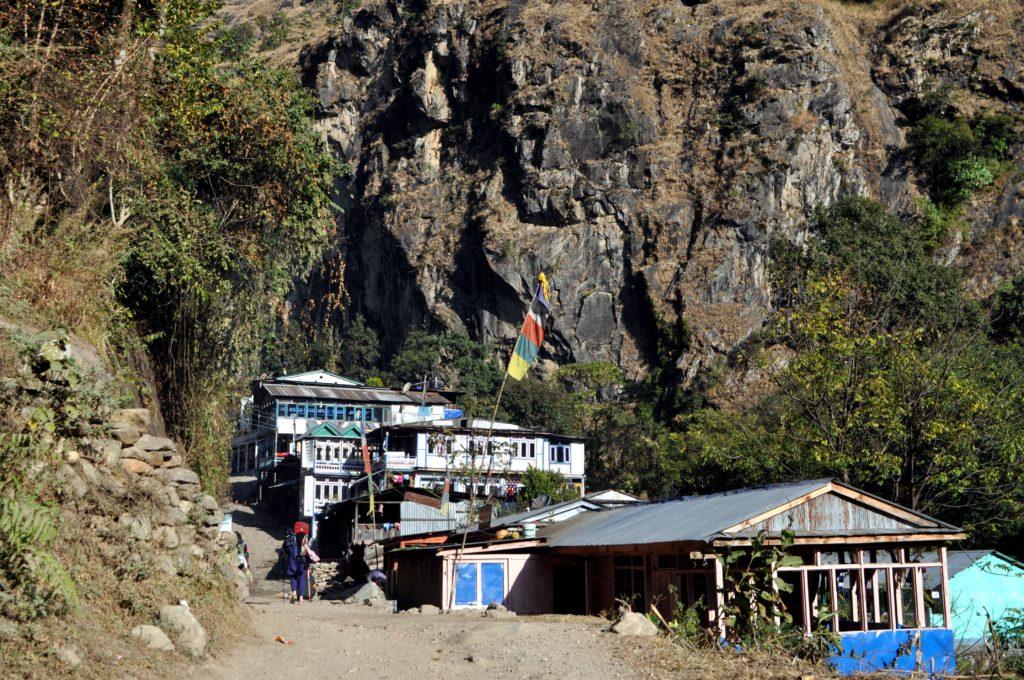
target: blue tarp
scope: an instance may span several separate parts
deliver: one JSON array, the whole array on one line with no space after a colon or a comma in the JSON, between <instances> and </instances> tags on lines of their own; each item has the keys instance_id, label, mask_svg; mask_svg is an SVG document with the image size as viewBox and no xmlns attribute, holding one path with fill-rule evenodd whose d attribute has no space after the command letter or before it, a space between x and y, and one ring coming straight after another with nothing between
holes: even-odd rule
<instances>
[{"instance_id":1,"label":"blue tarp","mask_svg":"<svg viewBox=\"0 0 1024 680\"><path fill-rule=\"evenodd\" d=\"M887 670L908 671L920 670L929 673L953 674L956 670L953 634L950 629L927 629L919 630L874 631L855 633L845 633L841 636L842 652L831 657L829 661L840 674L847 675Z\"/></svg>"}]
</instances>

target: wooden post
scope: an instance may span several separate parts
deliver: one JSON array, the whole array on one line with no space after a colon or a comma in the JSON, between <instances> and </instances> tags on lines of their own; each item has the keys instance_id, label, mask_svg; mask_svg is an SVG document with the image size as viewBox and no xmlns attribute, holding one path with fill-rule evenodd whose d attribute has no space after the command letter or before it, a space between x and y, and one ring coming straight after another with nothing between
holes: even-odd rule
<instances>
[{"instance_id":1,"label":"wooden post","mask_svg":"<svg viewBox=\"0 0 1024 680\"><path fill-rule=\"evenodd\" d=\"M723 614L725 602L724 595L724 569L720 556L716 555L714 561L714 572L715 594L716 600L714 618L719 634L719 639L724 639L726 634L725 623Z\"/></svg>"},{"instance_id":2,"label":"wooden post","mask_svg":"<svg viewBox=\"0 0 1024 680\"><path fill-rule=\"evenodd\" d=\"M941 582L943 606L944 624L946 628L952 628L951 619L951 605L948 584L948 573L947 550L946 546L940 547L941 575Z\"/></svg>"},{"instance_id":3,"label":"wooden post","mask_svg":"<svg viewBox=\"0 0 1024 680\"><path fill-rule=\"evenodd\" d=\"M916 567L912 567L911 570L913 579L914 595L914 600L916 616L916 628L920 628L925 627L925 615L923 583L921 577L923 569Z\"/></svg>"},{"instance_id":4,"label":"wooden post","mask_svg":"<svg viewBox=\"0 0 1024 680\"><path fill-rule=\"evenodd\" d=\"M803 611L802 623L803 621L804 634L808 636L812 634L811 605L809 594L809 579L807 570L800 570L801 586L801 599Z\"/></svg>"}]
</instances>

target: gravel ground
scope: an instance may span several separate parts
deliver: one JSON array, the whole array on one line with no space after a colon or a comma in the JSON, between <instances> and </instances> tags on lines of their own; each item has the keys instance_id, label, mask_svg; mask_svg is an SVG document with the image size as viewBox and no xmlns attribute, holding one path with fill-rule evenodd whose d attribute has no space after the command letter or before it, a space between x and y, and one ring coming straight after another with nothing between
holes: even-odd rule
<instances>
[{"instance_id":1,"label":"gravel ground","mask_svg":"<svg viewBox=\"0 0 1024 680\"><path fill-rule=\"evenodd\" d=\"M365 679L555 678L566 680L574 678L641 678L653 676L632 665L623 653L623 638L601 630L608 624L600 619L581 617L522 617L510 620L497 620L469 614L435 615L377 613L369 607L316 601L299 606L268 599L254 602L253 637L222 658L211 660L204 669L210 678L255 680L288 677L356 677ZM660 644L659 640L632 638L628 644L634 648ZM278 635L292 641L289 645L273 640Z\"/></svg>"}]
</instances>

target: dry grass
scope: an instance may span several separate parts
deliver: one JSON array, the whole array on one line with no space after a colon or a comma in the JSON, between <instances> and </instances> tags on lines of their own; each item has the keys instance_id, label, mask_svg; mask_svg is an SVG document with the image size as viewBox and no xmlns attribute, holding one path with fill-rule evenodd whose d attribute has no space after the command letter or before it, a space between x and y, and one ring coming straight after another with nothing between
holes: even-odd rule
<instances>
[{"instance_id":1,"label":"dry grass","mask_svg":"<svg viewBox=\"0 0 1024 680\"><path fill-rule=\"evenodd\" d=\"M233 587L218 572L194 561L192 570L177 578L159 572L154 565L154 547L128 536L112 519L121 511L145 508L150 501L137 491L121 502L99 492L73 503L65 500L61 506L60 532L53 551L74 580L80 601L77 610L64 618L52 617L19 626L19 639L5 643L0 659L0 677L46 678L72 676L81 678L166 677L189 675L194 663L180 652L168 653L147 649L130 637L131 627L155 622L160 606L185 599L208 633L208 652L215 654L236 644L248 630L248 616L234 596ZM84 663L74 672L55 656L58 646L73 646Z\"/></svg>"}]
</instances>

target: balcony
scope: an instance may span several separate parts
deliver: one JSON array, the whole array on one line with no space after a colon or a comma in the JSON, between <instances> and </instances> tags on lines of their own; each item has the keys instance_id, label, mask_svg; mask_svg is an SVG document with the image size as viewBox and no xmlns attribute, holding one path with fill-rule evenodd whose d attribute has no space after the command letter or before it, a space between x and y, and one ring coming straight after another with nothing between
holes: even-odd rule
<instances>
[{"instance_id":1,"label":"balcony","mask_svg":"<svg viewBox=\"0 0 1024 680\"><path fill-rule=\"evenodd\" d=\"M403 470L413 470L416 466L417 460L415 454L407 454L401 451L389 451L386 455L386 461L388 469Z\"/></svg>"}]
</instances>

